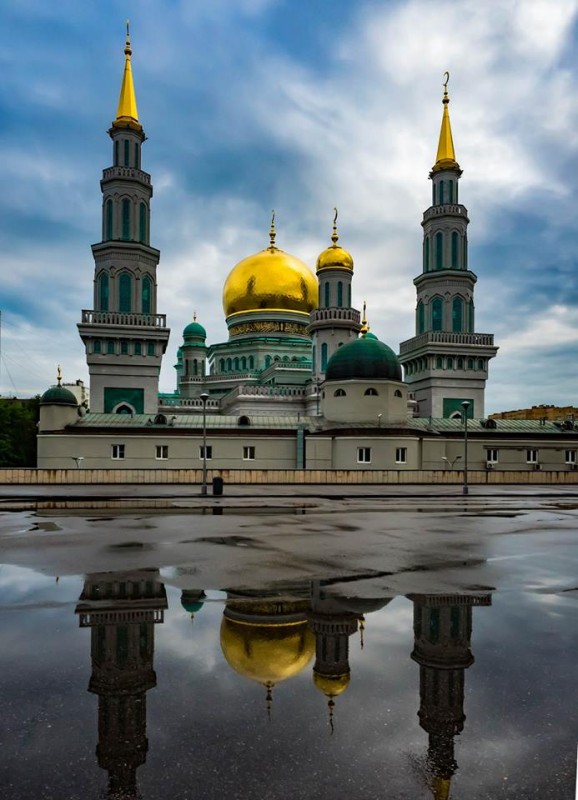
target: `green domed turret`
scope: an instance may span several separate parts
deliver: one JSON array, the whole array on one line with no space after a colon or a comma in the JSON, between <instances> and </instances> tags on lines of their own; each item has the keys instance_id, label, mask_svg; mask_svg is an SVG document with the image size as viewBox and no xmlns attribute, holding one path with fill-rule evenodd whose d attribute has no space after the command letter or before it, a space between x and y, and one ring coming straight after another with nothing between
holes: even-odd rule
<instances>
[{"instance_id":1,"label":"green domed turret","mask_svg":"<svg viewBox=\"0 0 578 800\"><path fill-rule=\"evenodd\" d=\"M183 331L183 337L185 341L193 339L201 339L205 342L207 335L206 331L203 326L196 322L196 315L195 313L193 321L187 325Z\"/></svg>"},{"instance_id":2,"label":"green domed turret","mask_svg":"<svg viewBox=\"0 0 578 800\"><path fill-rule=\"evenodd\" d=\"M328 362L326 376L326 381L336 381L360 379L402 381L402 370L398 359L392 349L375 338L365 335L353 342L344 345L335 352Z\"/></svg>"},{"instance_id":3,"label":"green domed turret","mask_svg":"<svg viewBox=\"0 0 578 800\"><path fill-rule=\"evenodd\" d=\"M51 387L44 393L40 399L40 405L60 405L77 407L79 404L77 398L72 392L61 385L61 375L60 368L59 366L57 376L57 385Z\"/></svg>"}]
</instances>

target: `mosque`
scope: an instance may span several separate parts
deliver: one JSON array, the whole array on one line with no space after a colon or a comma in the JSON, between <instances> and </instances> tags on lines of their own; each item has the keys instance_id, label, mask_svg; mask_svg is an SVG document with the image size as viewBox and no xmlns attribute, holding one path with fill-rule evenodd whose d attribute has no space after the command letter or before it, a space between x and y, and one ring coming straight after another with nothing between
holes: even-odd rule
<instances>
[{"instance_id":1,"label":"mosque","mask_svg":"<svg viewBox=\"0 0 578 800\"><path fill-rule=\"evenodd\" d=\"M578 434L573 421L485 420L484 393L491 359L497 354L493 334L477 332L474 293L477 277L468 265L468 211L459 198L460 166L456 159L450 121L446 73L441 128L435 162L430 173L433 199L423 215L423 264L416 279L415 336L399 345L399 354L370 332L365 313L353 307L354 258L340 243L335 210L331 242L318 256L315 270L278 247L274 213L267 247L237 263L224 279L223 304L228 340L208 345L205 328L196 318L185 328L176 353L176 390L171 394L158 394L159 373L169 340L166 315L157 311L157 268L161 254L150 243L152 178L141 166L141 151L146 138L138 113L131 63L132 49L127 30L124 71L116 116L108 132L112 143L112 163L102 174L102 240L91 247L94 259L94 308L83 310L78 328L85 350L90 379L90 410L59 381L42 396L38 446L38 467L66 468L82 462L84 468L192 468L208 460L212 468L307 469L441 469L461 459L465 417L469 425L473 469L577 469Z\"/></svg>"}]
</instances>

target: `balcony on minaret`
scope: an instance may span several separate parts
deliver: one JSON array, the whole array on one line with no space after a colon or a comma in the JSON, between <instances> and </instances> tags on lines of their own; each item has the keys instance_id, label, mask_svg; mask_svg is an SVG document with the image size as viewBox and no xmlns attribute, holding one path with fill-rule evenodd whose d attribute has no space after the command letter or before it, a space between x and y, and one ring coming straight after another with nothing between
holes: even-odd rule
<instances>
[{"instance_id":1,"label":"balcony on minaret","mask_svg":"<svg viewBox=\"0 0 578 800\"><path fill-rule=\"evenodd\" d=\"M151 182L151 177L149 173L134 167L124 166L112 166L103 170L102 180L106 181L114 179L123 179L128 178L137 180L145 184L150 186Z\"/></svg>"},{"instance_id":2,"label":"balcony on minaret","mask_svg":"<svg viewBox=\"0 0 578 800\"><path fill-rule=\"evenodd\" d=\"M468 223L469 221L467 208L461 204L454 204L446 203L441 205L431 205L423 214L423 221L424 223L430 219L441 216L447 215L449 214L454 215L454 214L462 216Z\"/></svg>"},{"instance_id":3,"label":"balcony on minaret","mask_svg":"<svg viewBox=\"0 0 578 800\"><path fill-rule=\"evenodd\" d=\"M142 327L166 328L166 314L127 313L121 312L86 310L82 310L82 324L97 325L104 325L108 326L112 325Z\"/></svg>"},{"instance_id":4,"label":"balcony on minaret","mask_svg":"<svg viewBox=\"0 0 578 800\"><path fill-rule=\"evenodd\" d=\"M418 350L433 344L448 345L473 346L477 348L481 346L494 347L494 335L485 333L462 333L442 331L427 331L412 338L400 343L400 357L410 353L414 354Z\"/></svg>"},{"instance_id":5,"label":"balcony on minaret","mask_svg":"<svg viewBox=\"0 0 578 800\"><path fill-rule=\"evenodd\" d=\"M352 308L332 307L326 308L319 308L312 311L310 315L311 323L318 322L329 321L329 322L337 320L344 321L350 321L356 325L360 325L360 312L357 310Z\"/></svg>"}]
</instances>

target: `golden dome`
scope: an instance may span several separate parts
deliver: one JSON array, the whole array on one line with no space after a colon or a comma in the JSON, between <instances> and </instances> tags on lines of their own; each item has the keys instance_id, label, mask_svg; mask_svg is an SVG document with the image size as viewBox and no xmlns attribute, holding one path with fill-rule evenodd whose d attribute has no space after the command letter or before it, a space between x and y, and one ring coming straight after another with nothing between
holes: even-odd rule
<instances>
[{"instance_id":1,"label":"golden dome","mask_svg":"<svg viewBox=\"0 0 578 800\"><path fill-rule=\"evenodd\" d=\"M314 671L314 675L313 679L315 687L327 697L336 697L342 694L347 688L350 682L350 674L346 673L342 675L333 676L323 675Z\"/></svg>"},{"instance_id":2,"label":"golden dome","mask_svg":"<svg viewBox=\"0 0 578 800\"><path fill-rule=\"evenodd\" d=\"M229 665L239 674L265 685L274 685L296 675L304 669L313 657L315 646L315 638L305 620L291 623L280 623L256 624L241 622L224 617L221 625L220 638L222 651Z\"/></svg>"},{"instance_id":3,"label":"golden dome","mask_svg":"<svg viewBox=\"0 0 578 800\"><path fill-rule=\"evenodd\" d=\"M306 264L295 257L275 247L276 234L274 224L275 216L273 212L270 234L270 247L244 259L233 268L226 279L223 291L223 308L227 317L235 313L267 309L272 310L287 310L309 314L318 304L318 286L316 278Z\"/></svg>"},{"instance_id":4,"label":"golden dome","mask_svg":"<svg viewBox=\"0 0 578 800\"><path fill-rule=\"evenodd\" d=\"M318 257L316 266L317 272L325 269L334 268L341 268L353 271L354 263L351 254L343 248L338 245L337 221L338 211L334 209L335 213L333 225L333 231L331 237L333 244L322 252Z\"/></svg>"}]
</instances>

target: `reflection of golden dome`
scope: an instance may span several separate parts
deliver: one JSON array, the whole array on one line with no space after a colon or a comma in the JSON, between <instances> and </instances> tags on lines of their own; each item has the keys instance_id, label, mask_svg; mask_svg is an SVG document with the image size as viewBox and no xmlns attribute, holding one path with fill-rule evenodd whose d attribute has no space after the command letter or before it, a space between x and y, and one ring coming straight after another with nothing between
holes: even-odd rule
<instances>
[{"instance_id":1,"label":"reflection of golden dome","mask_svg":"<svg viewBox=\"0 0 578 800\"><path fill-rule=\"evenodd\" d=\"M312 659L315 648L315 639L306 621L287 623L250 624L223 617L221 627L220 638L222 651L228 663L237 673L263 684L275 684L298 674Z\"/></svg>"},{"instance_id":2,"label":"reflection of golden dome","mask_svg":"<svg viewBox=\"0 0 578 800\"><path fill-rule=\"evenodd\" d=\"M300 260L272 246L239 262L232 270L226 280L223 291L223 308L227 317L238 312L255 311L266 309L275 310L287 310L308 313L317 307L318 286L316 278L308 267Z\"/></svg>"},{"instance_id":3,"label":"reflection of golden dome","mask_svg":"<svg viewBox=\"0 0 578 800\"><path fill-rule=\"evenodd\" d=\"M322 675L314 671L313 681L316 688L328 697L336 697L342 694L348 687L350 680L350 674L346 673L342 675L332 676L326 675Z\"/></svg>"}]
</instances>

